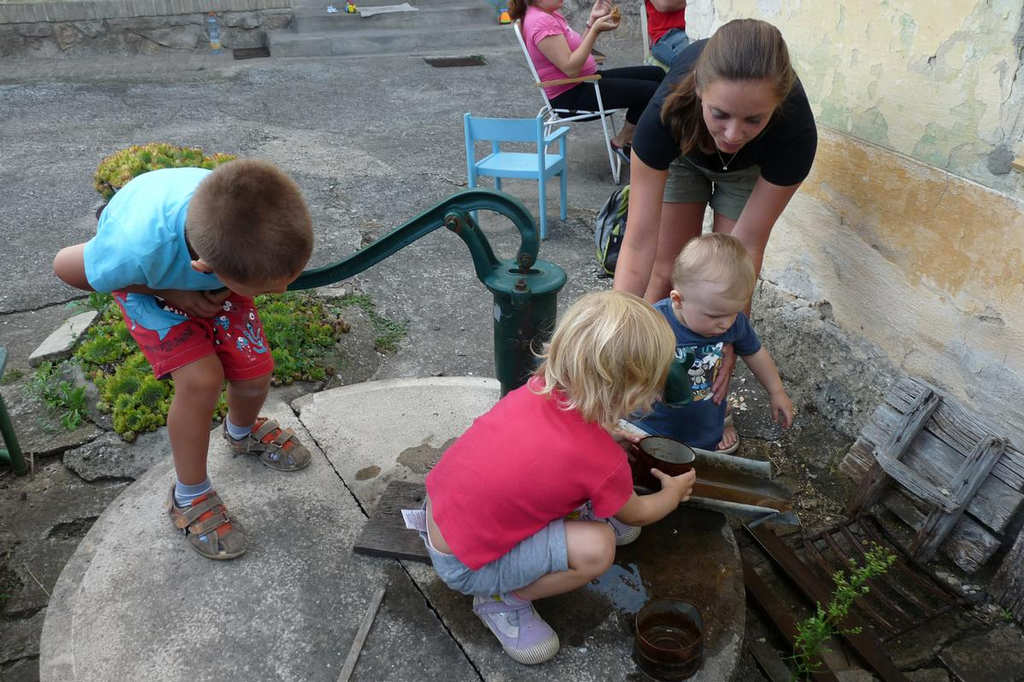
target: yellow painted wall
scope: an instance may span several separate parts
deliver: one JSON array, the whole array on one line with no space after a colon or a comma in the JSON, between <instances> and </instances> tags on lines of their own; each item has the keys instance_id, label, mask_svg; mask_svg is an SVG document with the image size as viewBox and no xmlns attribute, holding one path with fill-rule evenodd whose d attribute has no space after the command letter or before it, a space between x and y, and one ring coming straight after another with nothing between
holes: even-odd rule
<instances>
[{"instance_id":1,"label":"yellow painted wall","mask_svg":"<svg viewBox=\"0 0 1024 682\"><path fill-rule=\"evenodd\" d=\"M981 411L1024 426L1024 328L1024 174L1010 170L1012 156L1024 156L1024 73L1020 57L1024 42L1021 0L950 2L899 0L816 3L800 0L694 0L688 10L689 32L700 38L731 18L756 17L770 21L781 28L819 124L820 146L812 173L778 223L768 248L763 276L802 296L830 301L838 325L879 345L900 370L932 380Z\"/></svg>"}]
</instances>

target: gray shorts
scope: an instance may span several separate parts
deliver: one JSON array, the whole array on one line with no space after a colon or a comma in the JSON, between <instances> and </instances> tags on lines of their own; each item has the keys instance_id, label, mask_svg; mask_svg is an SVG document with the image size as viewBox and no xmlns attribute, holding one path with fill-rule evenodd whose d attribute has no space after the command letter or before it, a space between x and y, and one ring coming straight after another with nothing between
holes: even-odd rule
<instances>
[{"instance_id":1,"label":"gray shorts","mask_svg":"<svg viewBox=\"0 0 1024 682\"><path fill-rule=\"evenodd\" d=\"M504 555L474 571L469 568L453 555L440 552L434 548L425 532L420 533L428 550L434 567L439 576L450 588L465 594L485 596L510 592L527 586L541 577L550 573L568 570L568 560L564 519L557 519L533 535L523 540Z\"/></svg>"},{"instance_id":2,"label":"gray shorts","mask_svg":"<svg viewBox=\"0 0 1024 682\"><path fill-rule=\"evenodd\" d=\"M670 164L663 201L669 203L709 203L714 211L732 220L738 220L760 174L760 168L756 165L732 172L714 172L699 166L680 156Z\"/></svg>"}]
</instances>

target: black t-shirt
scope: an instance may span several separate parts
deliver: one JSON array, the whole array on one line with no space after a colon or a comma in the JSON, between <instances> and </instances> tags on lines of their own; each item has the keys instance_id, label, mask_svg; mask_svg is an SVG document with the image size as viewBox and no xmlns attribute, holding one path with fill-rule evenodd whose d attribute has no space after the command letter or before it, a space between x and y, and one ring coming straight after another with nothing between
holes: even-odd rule
<instances>
[{"instance_id":1,"label":"black t-shirt","mask_svg":"<svg viewBox=\"0 0 1024 682\"><path fill-rule=\"evenodd\" d=\"M726 157L730 171L743 169L755 164L760 166L761 176L770 183L781 186L789 186L802 182L809 173L815 155L817 140L816 127L809 104L801 84L798 79L789 94L758 137L744 145L733 159ZM661 110L664 100L681 78L691 71L707 40L705 39L690 44L679 54L639 120L632 142L633 149L641 160L650 167L661 170L667 169L672 161L680 155L680 141L674 138L670 130L661 120ZM722 172L722 161L717 154L710 155L694 150L685 157L696 165L713 172Z\"/></svg>"}]
</instances>

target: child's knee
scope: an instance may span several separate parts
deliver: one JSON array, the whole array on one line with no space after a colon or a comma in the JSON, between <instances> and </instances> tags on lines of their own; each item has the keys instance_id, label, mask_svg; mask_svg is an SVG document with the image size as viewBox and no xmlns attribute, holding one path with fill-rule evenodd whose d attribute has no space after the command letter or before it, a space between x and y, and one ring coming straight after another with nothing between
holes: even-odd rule
<instances>
[{"instance_id":1,"label":"child's knee","mask_svg":"<svg viewBox=\"0 0 1024 682\"><path fill-rule=\"evenodd\" d=\"M218 400L223 387L224 377L223 370L219 362L214 358L213 362L207 361L201 361L187 366L171 373L175 387L175 396L200 401Z\"/></svg>"},{"instance_id":2,"label":"child's knee","mask_svg":"<svg viewBox=\"0 0 1024 682\"><path fill-rule=\"evenodd\" d=\"M231 392L237 396L243 398L257 398L265 396L269 391L272 376L272 372L262 376L244 380L232 380L229 382Z\"/></svg>"},{"instance_id":3,"label":"child's knee","mask_svg":"<svg viewBox=\"0 0 1024 682\"><path fill-rule=\"evenodd\" d=\"M596 577L608 570L614 561L616 545L614 531L606 522L592 522L584 525L582 535L570 552L570 562L572 568Z\"/></svg>"}]
</instances>

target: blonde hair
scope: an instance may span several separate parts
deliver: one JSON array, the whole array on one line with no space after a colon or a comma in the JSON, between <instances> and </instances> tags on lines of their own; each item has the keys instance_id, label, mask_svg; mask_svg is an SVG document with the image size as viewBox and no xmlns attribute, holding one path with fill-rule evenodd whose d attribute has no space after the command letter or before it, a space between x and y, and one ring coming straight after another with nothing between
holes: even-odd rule
<instances>
[{"instance_id":1,"label":"blonde hair","mask_svg":"<svg viewBox=\"0 0 1024 682\"><path fill-rule=\"evenodd\" d=\"M635 295L618 291L606 291L583 295L564 314L540 357L544 359L534 374L544 383L535 393L547 395L559 390L563 409L577 409L587 422L595 422L606 428L614 427L617 420L639 409L647 409L660 397L675 350L675 337L665 318L648 303Z\"/></svg>"},{"instance_id":2,"label":"blonde hair","mask_svg":"<svg viewBox=\"0 0 1024 682\"><path fill-rule=\"evenodd\" d=\"M736 238L730 235L718 233L708 233L691 239L684 247L675 260L672 273L672 285L674 289L685 293L686 288L700 282L712 282L724 284L727 289L722 295L732 300L745 302L751 297L756 281L756 274L753 262L743 244Z\"/></svg>"}]
</instances>

